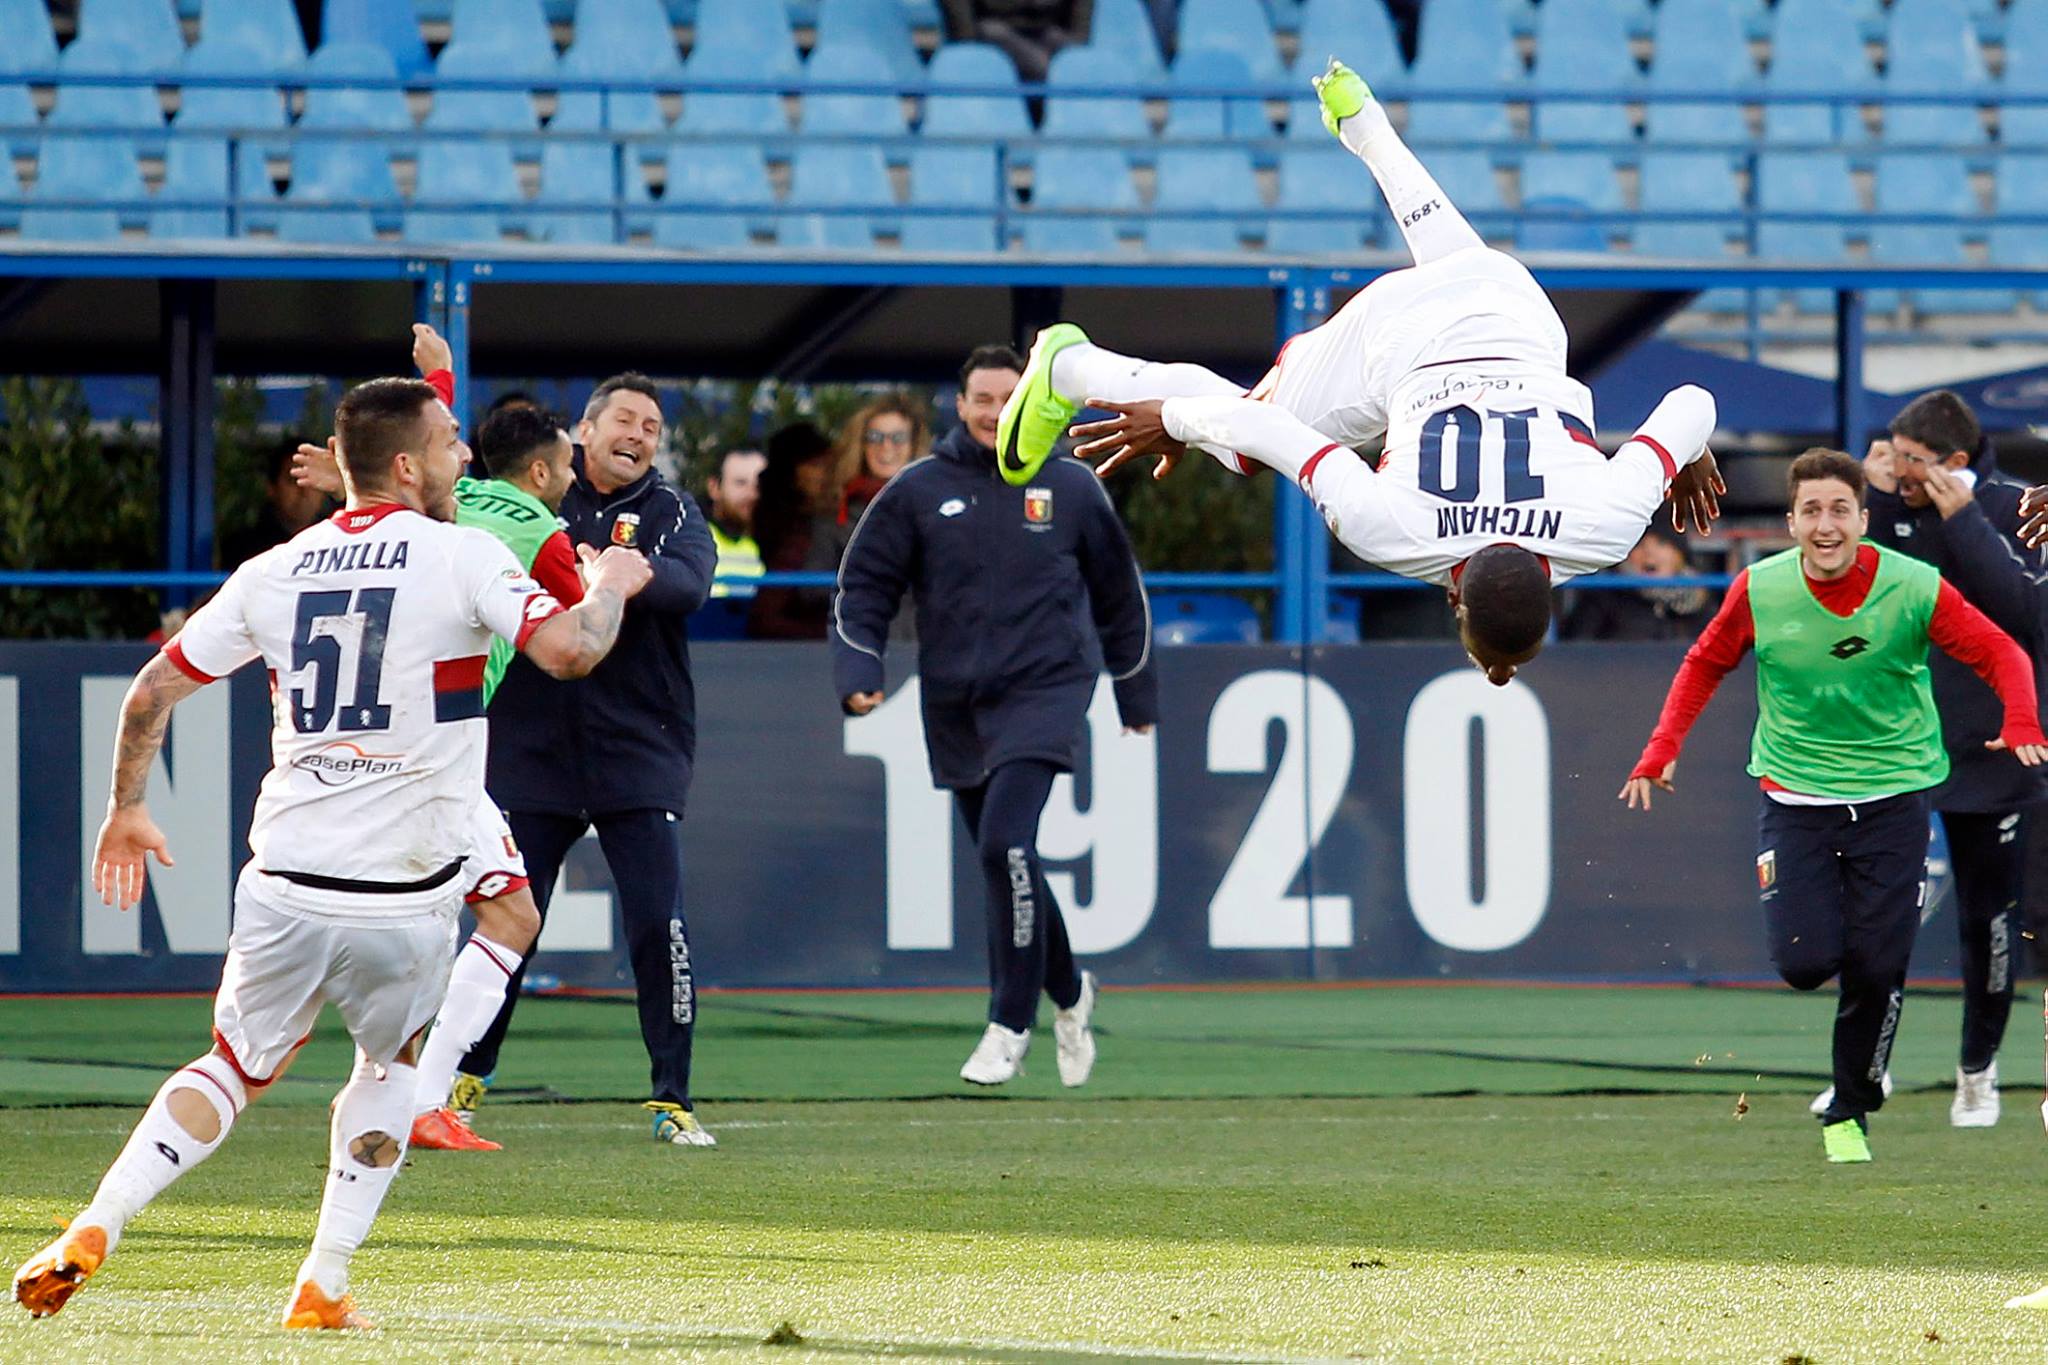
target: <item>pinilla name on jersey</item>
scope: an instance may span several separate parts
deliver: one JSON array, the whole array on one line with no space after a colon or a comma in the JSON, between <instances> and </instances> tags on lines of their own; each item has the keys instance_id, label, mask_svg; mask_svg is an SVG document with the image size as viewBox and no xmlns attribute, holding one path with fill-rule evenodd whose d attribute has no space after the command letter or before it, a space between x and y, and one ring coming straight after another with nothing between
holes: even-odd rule
<instances>
[{"instance_id":1,"label":"pinilla name on jersey","mask_svg":"<svg viewBox=\"0 0 2048 1365\"><path fill-rule=\"evenodd\" d=\"M394 570L404 567L408 562L409 541L400 540L360 542L336 547L317 548L303 553L291 571L292 575L337 573L358 570Z\"/></svg>"},{"instance_id":2,"label":"pinilla name on jersey","mask_svg":"<svg viewBox=\"0 0 2048 1365\"><path fill-rule=\"evenodd\" d=\"M1510 506L1483 507L1441 507L1437 509L1437 534L1440 539L1480 533L1554 540L1562 533L1562 511Z\"/></svg>"}]
</instances>

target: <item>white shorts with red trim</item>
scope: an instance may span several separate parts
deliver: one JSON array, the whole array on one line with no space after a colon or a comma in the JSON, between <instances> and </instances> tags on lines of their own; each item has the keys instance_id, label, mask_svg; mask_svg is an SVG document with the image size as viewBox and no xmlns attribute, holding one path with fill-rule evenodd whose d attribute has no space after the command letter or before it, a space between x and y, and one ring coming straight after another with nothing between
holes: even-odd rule
<instances>
[{"instance_id":1,"label":"white shorts with red trim","mask_svg":"<svg viewBox=\"0 0 2048 1365\"><path fill-rule=\"evenodd\" d=\"M528 886L529 882L523 858L503 815L488 796L480 796L471 827L471 843L464 868L469 887L464 900L469 904L495 899Z\"/></svg>"},{"instance_id":2,"label":"white shorts with red trim","mask_svg":"<svg viewBox=\"0 0 2048 1365\"><path fill-rule=\"evenodd\" d=\"M238 883L232 935L214 1010L214 1035L246 1082L267 1083L309 1032L324 1003L336 1006L354 1042L374 1063L390 1063L414 1034L431 1022L446 992L456 931L454 896L439 910L406 917L356 921L293 914L269 904L252 891L252 883L275 880L249 866Z\"/></svg>"}]
</instances>

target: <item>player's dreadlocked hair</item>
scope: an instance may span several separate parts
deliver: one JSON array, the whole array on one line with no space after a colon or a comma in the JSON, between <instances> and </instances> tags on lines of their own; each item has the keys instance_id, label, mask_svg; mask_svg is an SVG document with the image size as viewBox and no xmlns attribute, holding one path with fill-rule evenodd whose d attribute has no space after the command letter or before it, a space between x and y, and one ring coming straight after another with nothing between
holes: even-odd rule
<instances>
[{"instance_id":1,"label":"player's dreadlocked hair","mask_svg":"<svg viewBox=\"0 0 2048 1365\"><path fill-rule=\"evenodd\" d=\"M1460 599L1464 607L1464 627L1472 640L1505 659L1524 657L1540 645L1550 626L1552 606L1551 580L1544 562L1534 553L1517 546L1503 544L1486 547L1469 558L1459 581Z\"/></svg>"},{"instance_id":2,"label":"player's dreadlocked hair","mask_svg":"<svg viewBox=\"0 0 2048 1365\"><path fill-rule=\"evenodd\" d=\"M335 410L335 430L353 486L383 490L390 483L392 458L403 451L422 456L425 432L424 408L440 399L434 387L417 379L380 378L357 385L345 395Z\"/></svg>"},{"instance_id":3,"label":"player's dreadlocked hair","mask_svg":"<svg viewBox=\"0 0 2048 1365\"><path fill-rule=\"evenodd\" d=\"M522 470L535 459L543 458L563 435L559 418L544 409L513 406L500 409L487 416L477 435L476 452L487 472L494 478L508 478Z\"/></svg>"},{"instance_id":4,"label":"player's dreadlocked hair","mask_svg":"<svg viewBox=\"0 0 2048 1365\"><path fill-rule=\"evenodd\" d=\"M1980 423L1966 402L1953 391L1938 389L1917 397L1896 415L1889 427L1890 434L1914 440L1944 458L1960 451L1974 457L1983 438Z\"/></svg>"}]
</instances>

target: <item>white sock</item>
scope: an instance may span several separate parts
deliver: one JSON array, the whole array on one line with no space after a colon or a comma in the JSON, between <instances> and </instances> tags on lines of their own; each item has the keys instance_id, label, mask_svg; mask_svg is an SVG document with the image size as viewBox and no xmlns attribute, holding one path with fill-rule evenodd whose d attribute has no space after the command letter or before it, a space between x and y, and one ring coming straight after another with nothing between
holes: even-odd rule
<instances>
[{"instance_id":1,"label":"white sock","mask_svg":"<svg viewBox=\"0 0 2048 1365\"><path fill-rule=\"evenodd\" d=\"M381 1068L358 1050L356 1070L335 1101L331 1122L330 1169L313 1245L299 1270L298 1281L313 1280L330 1299L347 1292L349 1260L365 1239L383 1200L402 1163L410 1128L417 1068L395 1062Z\"/></svg>"},{"instance_id":2,"label":"white sock","mask_svg":"<svg viewBox=\"0 0 2048 1365\"><path fill-rule=\"evenodd\" d=\"M479 1042L503 1006L510 981L520 965L521 955L479 934L473 934L453 965L445 999L420 1057L415 1112L422 1115L445 1105L457 1070L463 1057Z\"/></svg>"},{"instance_id":3,"label":"white sock","mask_svg":"<svg viewBox=\"0 0 2048 1365\"><path fill-rule=\"evenodd\" d=\"M111 1251L126 1223L169 1186L219 1148L247 1100L246 1089L230 1063L209 1052L170 1076L154 1097L119 1156L107 1170L90 1204L73 1222L103 1227ZM191 1091L210 1103L220 1123L211 1141L202 1141L185 1130L168 1111L170 1095L179 1091Z\"/></svg>"},{"instance_id":4,"label":"white sock","mask_svg":"<svg viewBox=\"0 0 2048 1365\"><path fill-rule=\"evenodd\" d=\"M1078 404L1094 398L1122 402L1181 397L1242 396L1245 390L1204 367L1187 363L1163 364L1125 356L1090 343L1079 343L1066 348L1053 357L1052 388L1062 397Z\"/></svg>"},{"instance_id":5,"label":"white sock","mask_svg":"<svg viewBox=\"0 0 2048 1365\"><path fill-rule=\"evenodd\" d=\"M1339 127L1340 141L1363 160L1379 184L1413 258L1419 266L1461 250L1485 245L1481 238L1394 129L1382 105L1370 99L1359 112L1344 120Z\"/></svg>"}]
</instances>

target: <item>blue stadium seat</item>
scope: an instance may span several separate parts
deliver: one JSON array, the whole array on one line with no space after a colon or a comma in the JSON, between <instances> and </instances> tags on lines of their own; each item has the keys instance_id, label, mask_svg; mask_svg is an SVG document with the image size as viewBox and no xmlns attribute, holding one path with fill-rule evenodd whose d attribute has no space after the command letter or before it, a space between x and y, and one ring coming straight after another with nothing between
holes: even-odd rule
<instances>
[{"instance_id":1,"label":"blue stadium seat","mask_svg":"<svg viewBox=\"0 0 2048 1365\"><path fill-rule=\"evenodd\" d=\"M1422 10L1417 56L1410 74L1410 98L1433 88L1500 88L1500 100L1481 102L1412 99L1405 136L1412 143L1423 146L1433 142L1503 142L1513 139L1505 101L1523 96L1523 71L1511 37L1506 15L1496 0L1431 0Z\"/></svg>"},{"instance_id":2,"label":"blue stadium seat","mask_svg":"<svg viewBox=\"0 0 2048 1365\"><path fill-rule=\"evenodd\" d=\"M905 216L901 241L905 252L990 252L1004 248L997 238L997 220L988 210L997 203L1003 188L993 147L932 146L916 148L910 160L910 203L919 207L972 208L973 213Z\"/></svg>"},{"instance_id":3,"label":"blue stadium seat","mask_svg":"<svg viewBox=\"0 0 2048 1365\"><path fill-rule=\"evenodd\" d=\"M684 74L673 32L659 0L606 0L582 7L571 46L560 61L563 76L581 79L627 79L663 82L681 88ZM656 91L613 89L602 93L587 90L562 94L552 126L579 132L607 131L658 135L668 128ZM651 165L661 159L664 149L656 142L639 143L638 160Z\"/></svg>"},{"instance_id":4,"label":"blue stadium seat","mask_svg":"<svg viewBox=\"0 0 2048 1365\"><path fill-rule=\"evenodd\" d=\"M524 228L522 197L513 141L476 136L493 133L537 133L538 123L534 107L524 91L439 91L422 128L426 133L443 135L424 138L419 153L416 188L404 221L403 235L410 241L453 243L496 243L507 228ZM483 76L499 53L472 48L459 40L442 51L437 70L447 76ZM503 203L504 209L436 207L482 203Z\"/></svg>"},{"instance_id":5,"label":"blue stadium seat","mask_svg":"<svg viewBox=\"0 0 2048 1365\"><path fill-rule=\"evenodd\" d=\"M1047 97L1041 136L1048 140L1063 138L1123 138L1149 140L1152 132L1139 99L1122 96L1089 98L1075 93L1052 93ZM1053 92L1071 92L1108 87L1130 87L1135 77L1127 63L1111 52L1090 47L1072 47L1057 53L1049 65L1048 84Z\"/></svg>"},{"instance_id":6,"label":"blue stadium seat","mask_svg":"<svg viewBox=\"0 0 2048 1365\"><path fill-rule=\"evenodd\" d=\"M72 45L114 39L132 51L133 70L152 73L172 73L180 67L186 46L176 13L169 0L79 0L78 37Z\"/></svg>"},{"instance_id":7,"label":"blue stadium seat","mask_svg":"<svg viewBox=\"0 0 2048 1365\"><path fill-rule=\"evenodd\" d=\"M1061 216L1060 210L1087 209L1127 211L1135 216L1141 208L1124 154L1112 148L1051 146L1039 152L1034 165L1031 213L1023 219L1022 242L1025 250L1035 254L1115 255L1119 249L1117 219L1103 216Z\"/></svg>"},{"instance_id":8,"label":"blue stadium seat","mask_svg":"<svg viewBox=\"0 0 2048 1365\"><path fill-rule=\"evenodd\" d=\"M1754 94L1758 82L1738 13L1726 0L1663 0L1655 14L1655 58L1647 80L1651 91L1717 89ZM1742 108L1736 103L1651 102L1646 108L1646 142L1747 142L1750 136Z\"/></svg>"},{"instance_id":9,"label":"blue stadium seat","mask_svg":"<svg viewBox=\"0 0 2048 1365\"><path fill-rule=\"evenodd\" d=\"M1267 231L1267 249L1276 253L1312 255L1330 254L1349 255L1379 241L1381 220L1387 216L1380 197L1356 158L1340 147L1291 148L1283 152L1279 163L1277 209L1316 210L1318 218L1275 218Z\"/></svg>"},{"instance_id":10,"label":"blue stadium seat","mask_svg":"<svg viewBox=\"0 0 2048 1365\"><path fill-rule=\"evenodd\" d=\"M1930 224L1879 223L1870 228L1871 262L1883 265L1957 267L1970 267L1962 229ZM2009 312L2015 307L2017 292L2004 289L1967 288L1957 289L1871 290L1866 300L1873 311L1887 312L1895 308L1903 291L1919 312L1930 314L1979 314Z\"/></svg>"},{"instance_id":11,"label":"blue stadium seat","mask_svg":"<svg viewBox=\"0 0 2048 1365\"><path fill-rule=\"evenodd\" d=\"M760 137L786 136L790 130L780 99L772 92L686 91L676 131L704 135L736 135ZM745 51L700 49L691 56L686 68L688 80L702 82L748 80L760 74Z\"/></svg>"},{"instance_id":12,"label":"blue stadium seat","mask_svg":"<svg viewBox=\"0 0 2048 1365\"><path fill-rule=\"evenodd\" d=\"M793 157L788 208L842 208L893 209L895 201L881 151L871 146L799 145ZM777 233L782 245L840 250L872 250L878 223L872 215L840 213L784 217Z\"/></svg>"},{"instance_id":13,"label":"blue stadium seat","mask_svg":"<svg viewBox=\"0 0 2048 1365\"><path fill-rule=\"evenodd\" d=\"M519 71L544 59L552 61L557 55L540 0L454 0L451 19L452 43L477 51L504 53Z\"/></svg>"},{"instance_id":14,"label":"blue stadium seat","mask_svg":"<svg viewBox=\"0 0 2048 1365\"><path fill-rule=\"evenodd\" d=\"M1746 239L1742 219L1743 204L1727 154L1706 152L1645 152L1641 167L1639 208L1645 212L1719 214L1719 221L1691 220L1646 221L1638 224L1632 234L1632 249L1639 255L1714 261L1728 260L1730 236L1740 234ZM1693 307L1712 312L1744 311L1744 290L1709 290L1694 301Z\"/></svg>"},{"instance_id":15,"label":"blue stadium seat","mask_svg":"<svg viewBox=\"0 0 2048 1365\"><path fill-rule=\"evenodd\" d=\"M323 44L371 45L383 48L391 57L401 75L408 79L427 74L433 68L420 30L420 19L428 16L416 13L401 0L323 0L321 35ZM437 19L446 20L448 16L445 3Z\"/></svg>"},{"instance_id":16,"label":"blue stadium seat","mask_svg":"<svg viewBox=\"0 0 2048 1365\"><path fill-rule=\"evenodd\" d=\"M952 43L941 47L934 55L927 74L934 93L926 97L921 132L926 135L956 137L1028 137L1032 131L1022 95L936 94L947 86L1015 87L1018 75L1010 58L997 46L974 43Z\"/></svg>"},{"instance_id":17,"label":"blue stadium seat","mask_svg":"<svg viewBox=\"0 0 2048 1365\"><path fill-rule=\"evenodd\" d=\"M803 96L800 123L801 132L813 135L862 135L881 138L899 138L907 131L902 101L895 93L807 93ZM815 48L805 68L805 84L869 84L882 77L874 52L863 45ZM890 160L903 160L901 148L891 149Z\"/></svg>"},{"instance_id":18,"label":"blue stadium seat","mask_svg":"<svg viewBox=\"0 0 2048 1365\"><path fill-rule=\"evenodd\" d=\"M275 229L276 215L264 206L276 196L265 159L288 155L286 106L282 89L270 83L280 71L262 52L233 38L204 37L187 52L184 69L187 75L249 75L252 83L245 86L191 86L183 89L166 161L166 179L159 198L225 198L230 190L230 148L226 138L197 135L253 129L278 129L276 140L245 139L232 150L234 195L245 202L239 207L241 231ZM164 208L152 210L152 236L221 237L230 235L226 208L212 211Z\"/></svg>"},{"instance_id":19,"label":"blue stadium seat","mask_svg":"<svg viewBox=\"0 0 2048 1365\"><path fill-rule=\"evenodd\" d=\"M568 140L549 140L542 149L539 188L533 212L528 215L530 235L553 244L606 245L622 240L610 209L617 198L622 176L625 203L641 206L651 201L637 158L627 157L622 169L611 150Z\"/></svg>"},{"instance_id":20,"label":"blue stadium seat","mask_svg":"<svg viewBox=\"0 0 2048 1365\"><path fill-rule=\"evenodd\" d=\"M64 79L74 75L139 75L147 69L139 51L116 37L80 38L64 50L59 59L60 80L55 105L46 122L49 127L111 127L134 130L144 155L156 155L163 146L164 113L154 88L148 85L115 85L73 84Z\"/></svg>"},{"instance_id":21,"label":"blue stadium seat","mask_svg":"<svg viewBox=\"0 0 2048 1365\"><path fill-rule=\"evenodd\" d=\"M1767 215L1804 213L1855 214L1862 212L1845 155L1837 152L1766 153L1758 158L1756 202L1764 216L1757 226L1755 257L1760 261L1796 263L1836 263L1847 259L1844 229L1840 223L1792 222L1775 220ZM1789 293L1801 313L1827 313L1834 308L1831 291L1803 288ZM1786 291L1771 291L1771 297L1783 297Z\"/></svg>"},{"instance_id":22,"label":"blue stadium seat","mask_svg":"<svg viewBox=\"0 0 2048 1365\"><path fill-rule=\"evenodd\" d=\"M1621 105L1639 95L1643 83L1632 56L1623 18L1609 0L1545 0L1540 12L1537 57L1532 86L1538 97L1533 131L1543 142L1632 143L1636 132ZM1608 98L1594 103L1545 98L1549 91L1602 91Z\"/></svg>"},{"instance_id":23,"label":"blue stadium seat","mask_svg":"<svg viewBox=\"0 0 2048 1365\"><path fill-rule=\"evenodd\" d=\"M1302 9L1298 51L1293 67L1293 78L1299 81L1320 73L1330 57L1336 56L1364 76L1381 99L1399 99L1405 91L1407 72L1393 25L1381 0L1308 0Z\"/></svg>"},{"instance_id":24,"label":"blue stadium seat","mask_svg":"<svg viewBox=\"0 0 2048 1365\"><path fill-rule=\"evenodd\" d=\"M46 0L0 0L0 33L7 35L7 41L0 45L0 73L46 72L56 69L58 54Z\"/></svg>"},{"instance_id":25,"label":"blue stadium seat","mask_svg":"<svg viewBox=\"0 0 2048 1365\"><path fill-rule=\"evenodd\" d=\"M473 90L452 89L437 91L424 126L444 131L520 133L536 135L518 142L478 143L479 149L495 148L527 158L537 154L539 128L536 107L530 95L524 90ZM506 76L504 53L495 50L474 48L463 42L452 42L441 51L436 67L436 75L452 79L486 79Z\"/></svg>"},{"instance_id":26,"label":"blue stadium seat","mask_svg":"<svg viewBox=\"0 0 2048 1365\"><path fill-rule=\"evenodd\" d=\"M1148 78L1160 75L1165 67L1158 36L1142 0L1096 0L1087 45L1116 55L1137 78ZM935 55L934 62L950 48L950 44Z\"/></svg>"},{"instance_id":27,"label":"blue stadium seat","mask_svg":"<svg viewBox=\"0 0 2048 1365\"><path fill-rule=\"evenodd\" d=\"M83 201L87 204L142 200L145 194L133 141L120 135L46 133L38 157L38 178L34 194L27 200L21 216L20 230L22 238L74 242L100 242L118 239L122 221L142 219L143 211L135 207L112 208L43 206L61 200Z\"/></svg>"},{"instance_id":28,"label":"blue stadium seat","mask_svg":"<svg viewBox=\"0 0 2048 1365\"><path fill-rule=\"evenodd\" d=\"M1244 60L1255 81L1276 83L1284 78L1270 20L1261 0L1182 0L1180 8L1176 60L1193 52L1213 50L1233 53Z\"/></svg>"},{"instance_id":29,"label":"blue stadium seat","mask_svg":"<svg viewBox=\"0 0 2048 1365\"><path fill-rule=\"evenodd\" d=\"M1874 203L1879 217L1900 214L1934 213L1974 216L1978 211L1977 197L1969 185L1967 171L1960 159L1939 153L1900 153L1885 154L1877 159Z\"/></svg>"},{"instance_id":30,"label":"blue stadium seat","mask_svg":"<svg viewBox=\"0 0 2048 1365\"><path fill-rule=\"evenodd\" d=\"M1608 229L1591 220L1591 207L1577 200L1558 196L1542 196L1524 200L1522 216L1518 218L1515 235L1516 250L1532 252L1606 253L1610 248Z\"/></svg>"},{"instance_id":31,"label":"blue stadium seat","mask_svg":"<svg viewBox=\"0 0 2048 1365\"><path fill-rule=\"evenodd\" d=\"M2000 220L2024 216L2048 219L2048 153L2008 153L1998 162L1995 216L1988 240L1990 260L2000 266L2048 266L2048 222L2006 224ZM2037 308L2048 298L2048 291L2032 292Z\"/></svg>"},{"instance_id":32,"label":"blue stadium seat","mask_svg":"<svg viewBox=\"0 0 2048 1365\"><path fill-rule=\"evenodd\" d=\"M1772 44L1773 58L1763 84L1768 95L1808 95L1837 92L1873 98L1879 85L1867 58L1858 24L1835 0L1780 0L1776 30L1783 36ZM1858 110L1853 104L1770 104L1765 107L1764 138L1769 143L1833 143L1866 141L1866 135Z\"/></svg>"},{"instance_id":33,"label":"blue stadium seat","mask_svg":"<svg viewBox=\"0 0 2048 1365\"><path fill-rule=\"evenodd\" d=\"M18 231L21 207L25 197L21 183L14 169L12 157L0 157L0 229Z\"/></svg>"},{"instance_id":34,"label":"blue stadium seat","mask_svg":"<svg viewBox=\"0 0 2048 1365\"><path fill-rule=\"evenodd\" d=\"M399 197L389 164L394 155L411 155L411 140L402 138L355 141L342 137L299 139L294 148L292 177L286 204L324 206L363 200L369 207L318 208L281 214L278 236L283 240L321 245L374 242L377 224L396 225ZM308 89L299 131L405 133L414 125L403 96L393 85L376 83L396 81L396 66L383 48L359 44L326 43L308 59L308 72L335 77L360 77L371 84Z\"/></svg>"},{"instance_id":35,"label":"blue stadium seat","mask_svg":"<svg viewBox=\"0 0 2048 1365\"><path fill-rule=\"evenodd\" d=\"M1169 148L1159 154L1156 194L1144 235L1148 250L1155 253L1235 254L1241 251L1245 224L1262 220L1264 211L1248 153L1230 148ZM1199 218L1176 216L1180 210L1237 210L1240 218Z\"/></svg>"},{"instance_id":36,"label":"blue stadium seat","mask_svg":"<svg viewBox=\"0 0 2048 1365\"><path fill-rule=\"evenodd\" d=\"M1963 96L1957 104L1887 104L1884 113L1883 140L1893 143L1931 143L1964 145L1984 142L1988 136L1971 97L1988 102L1993 90L1964 0L1901 0L1892 8L1884 89L1889 93Z\"/></svg>"},{"instance_id":37,"label":"blue stadium seat","mask_svg":"<svg viewBox=\"0 0 2048 1365\"><path fill-rule=\"evenodd\" d=\"M653 237L657 245L672 248L711 251L743 250L750 245L749 221L774 205L764 157L758 146L735 142L676 146L669 152L664 202L692 206L713 206L737 211L724 213L664 212L655 218Z\"/></svg>"},{"instance_id":38,"label":"blue stadium seat","mask_svg":"<svg viewBox=\"0 0 2048 1365\"><path fill-rule=\"evenodd\" d=\"M907 15L899 0L818 0L813 56L821 49L866 48L884 60L890 78L907 86L919 80L923 72ZM877 78L870 64L870 78Z\"/></svg>"},{"instance_id":39,"label":"blue stadium seat","mask_svg":"<svg viewBox=\"0 0 2048 1365\"><path fill-rule=\"evenodd\" d=\"M0 83L0 127L11 127L17 130L0 136L0 147L5 147L5 154L0 159L13 156L32 156L38 143L38 118L33 99L27 87L23 85ZM5 180L0 177L0 190L4 190Z\"/></svg>"},{"instance_id":40,"label":"blue stadium seat","mask_svg":"<svg viewBox=\"0 0 2048 1365\"><path fill-rule=\"evenodd\" d=\"M1523 158L1521 169L1522 200L1555 199L1575 201L1595 212L1621 212L1624 206L1612 156L1599 152L1531 152Z\"/></svg>"},{"instance_id":41,"label":"blue stadium seat","mask_svg":"<svg viewBox=\"0 0 2048 1365\"><path fill-rule=\"evenodd\" d=\"M230 42L255 50L279 70L295 70L308 56L303 32L291 0L207 0L203 10L200 37L201 43Z\"/></svg>"},{"instance_id":42,"label":"blue stadium seat","mask_svg":"<svg viewBox=\"0 0 2048 1365\"><path fill-rule=\"evenodd\" d=\"M1475 149L1437 151L1431 155L1428 165L1430 172L1449 198L1483 235L1491 229L1496 230L1506 214L1506 205L1489 154Z\"/></svg>"},{"instance_id":43,"label":"blue stadium seat","mask_svg":"<svg viewBox=\"0 0 2048 1365\"><path fill-rule=\"evenodd\" d=\"M796 45L787 14L781 5L753 0L698 0L691 58L708 50L751 53L751 69L758 79L794 77L800 74Z\"/></svg>"},{"instance_id":44,"label":"blue stadium seat","mask_svg":"<svg viewBox=\"0 0 2048 1365\"><path fill-rule=\"evenodd\" d=\"M2048 5L2028 0L2009 9L2004 26L2005 63L2001 79L2004 92L2010 95L2048 97ZM2048 103L2031 105L2007 104L2000 107L2000 135L2007 145L2048 146Z\"/></svg>"},{"instance_id":45,"label":"blue stadium seat","mask_svg":"<svg viewBox=\"0 0 2048 1365\"><path fill-rule=\"evenodd\" d=\"M1153 593L1150 597L1154 642L1163 645L1209 644L1251 644L1260 642L1261 636L1258 614L1251 605L1238 598L1212 594Z\"/></svg>"},{"instance_id":46,"label":"blue stadium seat","mask_svg":"<svg viewBox=\"0 0 2048 1365\"><path fill-rule=\"evenodd\" d=\"M1228 98L1212 95L1176 95L1170 100L1164 135L1168 140L1254 140L1272 136L1262 101L1255 98ZM1200 49L1181 56L1173 67L1168 84L1179 89L1245 87L1251 84L1251 74L1240 57L1233 53Z\"/></svg>"},{"instance_id":47,"label":"blue stadium seat","mask_svg":"<svg viewBox=\"0 0 2048 1365\"><path fill-rule=\"evenodd\" d=\"M1863 42L1880 42L1886 36L1882 0L1776 0L1776 8L1771 17L1771 36L1774 48L1780 34L1796 43L1806 33L1807 25L1820 16L1832 16L1847 19Z\"/></svg>"}]
</instances>

